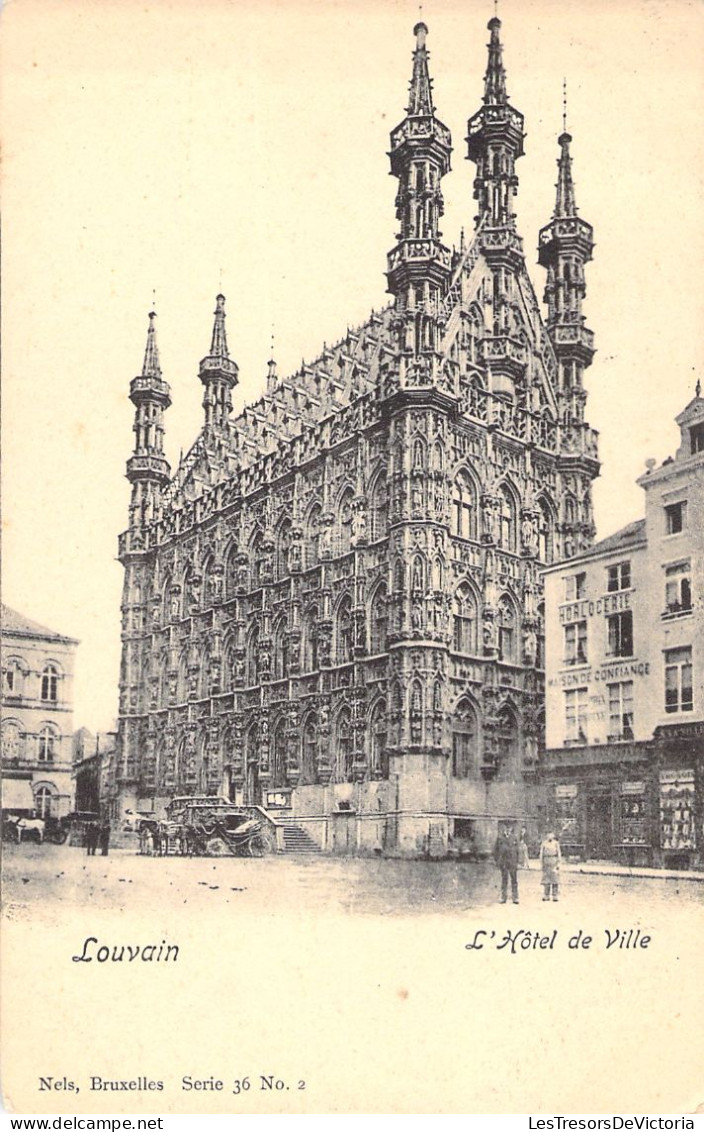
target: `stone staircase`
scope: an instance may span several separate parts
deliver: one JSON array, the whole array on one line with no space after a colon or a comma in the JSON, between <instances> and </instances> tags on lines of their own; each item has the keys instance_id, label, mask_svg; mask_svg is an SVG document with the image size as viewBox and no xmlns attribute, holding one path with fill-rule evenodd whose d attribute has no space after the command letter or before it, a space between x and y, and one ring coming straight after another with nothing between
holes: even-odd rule
<instances>
[{"instance_id":1,"label":"stone staircase","mask_svg":"<svg viewBox=\"0 0 704 1132\"><path fill-rule=\"evenodd\" d=\"M322 851L319 846L311 836L303 829L298 825L286 823L283 828L284 838L284 845L283 852L291 854L305 854L309 855L320 854Z\"/></svg>"}]
</instances>

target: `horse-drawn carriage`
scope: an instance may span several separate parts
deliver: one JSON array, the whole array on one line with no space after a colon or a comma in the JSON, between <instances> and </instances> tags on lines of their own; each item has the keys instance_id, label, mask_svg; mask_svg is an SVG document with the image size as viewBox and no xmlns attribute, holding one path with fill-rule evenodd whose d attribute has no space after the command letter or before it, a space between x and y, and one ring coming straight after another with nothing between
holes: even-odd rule
<instances>
[{"instance_id":1,"label":"horse-drawn carriage","mask_svg":"<svg viewBox=\"0 0 704 1132\"><path fill-rule=\"evenodd\" d=\"M174 798L166 808L166 820L160 820L150 814L143 814L135 826L140 839L140 852L160 855L209 856L262 856L275 851L275 842L260 814L254 807L238 806L218 796L191 796Z\"/></svg>"}]
</instances>

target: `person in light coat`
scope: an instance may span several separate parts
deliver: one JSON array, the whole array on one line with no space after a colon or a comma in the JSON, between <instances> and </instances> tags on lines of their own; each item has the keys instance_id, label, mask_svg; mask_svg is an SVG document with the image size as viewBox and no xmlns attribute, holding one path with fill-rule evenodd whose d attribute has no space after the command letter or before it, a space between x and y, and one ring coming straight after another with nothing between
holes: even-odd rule
<instances>
[{"instance_id":1,"label":"person in light coat","mask_svg":"<svg viewBox=\"0 0 704 1132\"><path fill-rule=\"evenodd\" d=\"M559 873L561 858L561 848L555 833L551 831L546 836L540 847L540 859L542 871L543 901L550 900L551 896L553 901L557 901L559 897Z\"/></svg>"}]
</instances>

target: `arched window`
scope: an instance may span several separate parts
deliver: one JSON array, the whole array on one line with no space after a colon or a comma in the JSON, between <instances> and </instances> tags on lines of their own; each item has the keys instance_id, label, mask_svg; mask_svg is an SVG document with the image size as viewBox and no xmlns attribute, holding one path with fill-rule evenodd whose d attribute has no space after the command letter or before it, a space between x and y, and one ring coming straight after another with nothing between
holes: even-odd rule
<instances>
[{"instance_id":1,"label":"arched window","mask_svg":"<svg viewBox=\"0 0 704 1132\"><path fill-rule=\"evenodd\" d=\"M289 671L289 658L288 625L287 620L284 616L277 623L274 631L273 640L273 673L274 679L283 679L288 677Z\"/></svg>"},{"instance_id":2,"label":"arched window","mask_svg":"<svg viewBox=\"0 0 704 1132\"><path fill-rule=\"evenodd\" d=\"M387 626L388 622L386 586L382 584L377 589L372 600L370 618L370 653L374 655L385 652L387 647Z\"/></svg>"},{"instance_id":3,"label":"arched window","mask_svg":"<svg viewBox=\"0 0 704 1132\"><path fill-rule=\"evenodd\" d=\"M48 724L44 724L40 729L38 736L38 760L41 762L53 762L58 752L58 741L59 737L55 728Z\"/></svg>"},{"instance_id":4,"label":"arched window","mask_svg":"<svg viewBox=\"0 0 704 1132\"><path fill-rule=\"evenodd\" d=\"M500 545L502 549L509 551L516 551L516 509L512 494L507 487L502 485L499 489L500 511Z\"/></svg>"},{"instance_id":5,"label":"arched window","mask_svg":"<svg viewBox=\"0 0 704 1132\"><path fill-rule=\"evenodd\" d=\"M163 624L168 623L172 618L172 577L167 573L163 586L161 594L161 619Z\"/></svg>"},{"instance_id":6,"label":"arched window","mask_svg":"<svg viewBox=\"0 0 704 1132\"><path fill-rule=\"evenodd\" d=\"M540 561L546 563L552 562L554 557L553 537L554 525L552 511L547 501L541 497L539 501L538 542L538 556Z\"/></svg>"},{"instance_id":7,"label":"arched window","mask_svg":"<svg viewBox=\"0 0 704 1132\"><path fill-rule=\"evenodd\" d=\"M338 664L346 663L352 660L353 646L353 634L352 605L350 596L346 595L340 603L337 616L337 632L336 636L337 646L336 652Z\"/></svg>"},{"instance_id":8,"label":"arched window","mask_svg":"<svg viewBox=\"0 0 704 1132\"><path fill-rule=\"evenodd\" d=\"M34 807L38 817L44 819L55 815L56 811L56 804L58 800L56 788L52 785L44 783L33 786L34 798Z\"/></svg>"},{"instance_id":9,"label":"arched window","mask_svg":"<svg viewBox=\"0 0 704 1132\"><path fill-rule=\"evenodd\" d=\"M385 700L379 700L373 708L370 719L370 770L373 777L380 778L388 778L388 758L386 750L387 742L387 712Z\"/></svg>"},{"instance_id":10,"label":"arched window","mask_svg":"<svg viewBox=\"0 0 704 1132\"><path fill-rule=\"evenodd\" d=\"M318 780L317 762L318 758L318 727L317 718L313 713L306 720L303 732L302 757L300 784L305 785L317 784Z\"/></svg>"},{"instance_id":11,"label":"arched window","mask_svg":"<svg viewBox=\"0 0 704 1132\"><path fill-rule=\"evenodd\" d=\"M2 722L2 756L4 760L14 760L20 758L22 751L22 735L20 725L16 720L7 719Z\"/></svg>"},{"instance_id":12,"label":"arched window","mask_svg":"<svg viewBox=\"0 0 704 1132\"><path fill-rule=\"evenodd\" d=\"M508 663L516 663L516 616L514 606L510 598L504 594L499 603L498 617L499 632L498 636L499 650L499 660Z\"/></svg>"},{"instance_id":13,"label":"arched window","mask_svg":"<svg viewBox=\"0 0 704 1132\"><path fill-rule=\"evenodd\" d=\"M58 692L59 672L57 666L53 664L47 664L43 670L41 682L41 700L45 702L56 703L58 700Z\"/></svg>"},{"instance_id":14,"label":"arched window","mask_svg":"<svg viewBox=\"0 0 704 1132\"><path fill-rule=\"evenodd\" d=\"M284 519L279 527L276 544L276 578L280 580L288 576L289 572L289 551L291 543L291 523L289 519Z\"/></svg>"},{"instance_id":15,"label":"arched window","mask_svg":"<svg viewBox=\"0 0 704 1132\"><path fill-rule=\"evenodd\" d=\"M335 766L335 781L340 782L352 781L353 749L350 709L344 708L338 716L335 735L336 739L335 748L336 761Z\"/></svg>"},{"instance_id":16,"label":"arched window","mask_svg":"<svg viewBox=\"0 0 704 1132\"><path fill-rule=\"evenodd\" d=\"M478 740L477 717L473 706L467 698L463 698L458 703L454 713L452 727L452 777L464 779L474 777L478 763Z\"/></svg>"},{"instance_id":17,"label":"arched window","mask_svg":"<svg viewBox=\"0 0 704 1132\"><path fill-rule=\"evenodd\" d=\"M316 566L320 559L320 531L321 509L319 505L315 504L309 511L306 527L305 551L306 557L306 566L311 567Z\"/></svg>"},{"instance_id":18,"label":"arched window","mask_svg":"<svg viewBox=\"0 0 704 1132\"><path fill-rule=\"evenodd\" d=\"M476 655L478 647L477 630L477 603L476 598L469 584L463 583L458 589L454 597L453 620L453 650L457 653L468 655Z\"/></svg>"},{"instance_id":19,"label":"arched window","mask_svg":"<svg viewBox=\"0 0 704 1132\"><path fill-rule=\"evenodd\" d=\"M379 475L374 486L371 499L371 537L373 541L383 538L387 533L388 511L388 504L386 476L383 470Z\"/></svg>"},{"instance_id":20,"label":"arched window","mask_svg":"<svg viewBox=\"0 0 704 1132\"><path fill-rule=\"evenodd\" d=\"M256 624L251 627L247 637L245 667L246 669L246 685L250 687L259 683L259 628Z\"/></svg>"},{"instance_id":21,"label":"arched window","mask_svg":"<svg viewBox=\"0 0 704 1132\"><path fill-rule=\"evenodd\" d=\"M5 695L17 697L22 695L23 689L25 672L22 662L16 657L8 658L3 670L3 690Z\"/></svg>"},{"instance_id":22,"label":"arched window","mask_svg":"<svg viewBox=\"0 0 704 1132\"><path fill-rule=\"evenodd\" d=\"M271 777L270 782L273 787L280 787L286 785L286 725L284 720L280 720L276 726L274 731L271 766Z\"/></svg>"},{"instance_id":23,"label":"arched window","mask_svg":"<svg viewBox=\"0 0 704 1132\"><path fill-rule=\"evenodd\" d=\"M460 471L454 480L452 506L452 533L459 537L470 539L477 539L477 529L476 494L471 478L466 471Z\"/></svg>"},{"instance_id":24,"label":"arched window","mask_svg":"<svg viewBox=\"0 0 704 1132\"><path fill-rule=\"evenodd\" d=\"M353 493L351 489L347 489L343 494L339 502L338 519L338 554L346 554L351 550L352 546L353 512Z\"/></svg>"}]
</instances>

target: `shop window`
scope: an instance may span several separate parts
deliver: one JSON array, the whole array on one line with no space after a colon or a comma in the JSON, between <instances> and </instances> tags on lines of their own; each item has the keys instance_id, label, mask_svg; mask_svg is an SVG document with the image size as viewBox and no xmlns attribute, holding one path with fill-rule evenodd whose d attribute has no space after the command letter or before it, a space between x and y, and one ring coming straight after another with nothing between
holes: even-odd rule
<instances>
[{"instance_id":1,"label":"shop window","mask_svg":"<svg viewBox=\"0 0 704 1132\"><path fill-rule=\"evenodd\" d=\"M566 664L573 665L587 663L587 624L586 620L570 623L564 627L564 658Z\"/></svg>"},{"instance_id":2,"label":"shop window","mask_svg":"<svg viewBox=\"0 0 704 1132\"><path fill-rule=\"evenodd\" d=\"M586 687L569 690L565 692L565 742L570 743L587 743L587 701L588 691Z\"/></svg>"},{"instance_id":3,"label":"shop window","mask_svg":"<svg viewBox=\"0 0 704 1132\"><path fill-rule=\"evenodd\" d=\"M691 647L665 650L665 712L670 713L693 710L693 684L692 651Z\"/></svg>"},{"instance_id":4,"label":"shop window","mask_svg":"<svg viewBox=\"0 0 704 1132\"><path fill-rule=\"evenodd\" d=\"M621 786L620 807L620 841L622 845L649 845L648 817L648 807L645 792L645 784L641 782L623 782Z\"/></svg>"},{"instance_id":5,"label":"shop window","mask_svg":"<svg viewBox=\"0 0 704 1132\"><path fill-rule=\"evenodd\" d=\"M571 575L565 578L565 601L575 601L584 598L586 590L586 573L582 572L577 574Z\"/></svg>"},{"instance_id":6,"label":"shop window","mask_svg":"<svg viewBox=\"0 0 704 1132\"><path fill-rule=\"evenodd\" d=\"M631 588L631 566L630 561L626 561L607 567L607 592L615 592Z\"/></svg>"},{"instance_id":7,"label":"shop window","mask_svg":"<svg viewBox=\"0 0 704 1132\"><path fill-rule=\"evenodd\" d=\"M669 615L691 612L692 607L691 562L688 560L666 567L665 574L666 578L665 589L665 612Z\"/></svg>"},{"instance_id":8,"label":"shop window","mask_svg":"<svg viewBox=\"0 0 704 1132\"><path fill-rule=\"evenodd\" d=\"M670 535L679 533L685 529L687 525L687 501L682 501L665 507L666 533Z\"/></svg>"},{"instance_id":9,"label":"shop window","mask_svg":"<svg viewBox=\"0 0 704 1132\"><path fill-rule=\"evenodd\" d=\"M609 708L609 733L608 737L610 741L627 740L633 740L633 690L634 686L632 681L626 681L607 685Z\"/></svg>"},{"instance_id":10,"label":"shop window","mask_svg":"<svg viewBox=\"0 0 704 1132\"><path fill-rule=\"evenodd\" d=\"M629 657L633 655L633 618L632 611L628 610L607 617L607 655L613 657Z\"/></svg>"}]
</instances>

